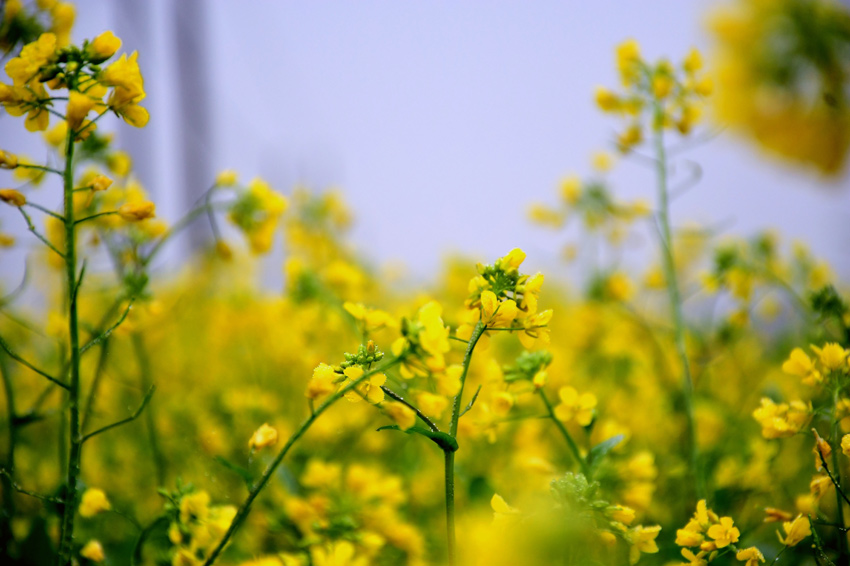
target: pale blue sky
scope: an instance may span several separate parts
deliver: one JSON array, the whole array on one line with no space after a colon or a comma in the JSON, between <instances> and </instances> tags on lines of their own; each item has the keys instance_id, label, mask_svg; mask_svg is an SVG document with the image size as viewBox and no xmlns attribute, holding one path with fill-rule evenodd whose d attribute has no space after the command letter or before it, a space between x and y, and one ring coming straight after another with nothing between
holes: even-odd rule
<instances>
[{"instance_id":1,"label":"pale blue sky","mask_svg":"<svg viewBox=\"0 0 850 566\"><path fill-rule=\"evenodd\" d=\"M533 226L525 218L531 201L556 201L558 179L569 173L588 174L590 153L607 146L618 124L595 110L591 97L596 84L617 86L613 57L614 45L629 37L639 40L647 57L682 57L691 46L709 47L704 24L709 1L477 2L421 1L304 2L196 0L148 2L80 1L78 39L112 27L125 41L125 50L139 49L152 120L142 132L117 125L119 142L139 151L143 178L155 194L162 214L173 219L187 198L180 197L184 178L210 179L221 168L236 168L245 179L260 174L285 194L298 181L320 188L332 185L343 188L358 220L353 235L359 249L378 262L403 261L417 274L430 274L450 251L464 251L489 260L516 246L525 248L534 269L552 265L567 238ZM746 235L762 228L776 228L787 237L804 239L846 277L850 274L844 243L850 240L848 177L827 183L810 174L777 163L729 133L686 155L701 164L705 174L700 185L674 203L673 222L726 223L729 232ZM611 176L620 196L654 198L653 177L640 164L624 163ZM200 129L180 122L187 106L177 98L175 84L204 93L191 108L208 116ZM8 118L2 118L0 145L13 150L19 143ZM185 177L180 149L185 142L195 149L195 172ZM178 36L174 13L194 10L202 10ZM637 264L644 261L652 242L634 251ZM206 47L196 53L185 47L195 41ZM206 188L195 183L188 190L193 195ZM4 210L3 226L15 220Z\"/></svg>"}]
</instances>

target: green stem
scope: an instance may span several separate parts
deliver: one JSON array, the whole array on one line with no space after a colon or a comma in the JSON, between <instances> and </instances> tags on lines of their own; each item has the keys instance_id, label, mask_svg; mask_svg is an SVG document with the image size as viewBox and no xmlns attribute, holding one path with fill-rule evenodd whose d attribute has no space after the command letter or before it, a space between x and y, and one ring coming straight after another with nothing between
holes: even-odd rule
<instances>
[{"instance_id":1,"label":"green stem","mask_svg":"<svg viewBox=\"0 0 850 566\"><path fill-rule=\"evenodd\" d=\"M15 514L15 503L12 494L15 466L15 450L18 432L16 404L7 361L4 355L0 353L0 374L2 378L6 402L8 421L8 446L4 466L10 475L2 477L2 515L0 519L0 543L3 549L0 553L0 557L9 560L13 559L10 551L14 545L14 539L11 528L11 522Z\"/></svg>"},{"instance_id":2,"label":"green stem","mask_svg":"<svg viewBox=\"0 0 850 566\"><path fill-rule=\"evenodd\" d=\"M696 427L693 404L694 390L685 341L685 330L679 289L673 252L673 242L670 224L667 179L667 162L662 130L658 128L654 135L657 169L657 173L662 262L673 318L675 345L682 368L682 395L685 407L686 425L686 439L690 462L690 474L695 486L696 499L705 499L705 488L699 468L698 448L696 438ZM664 112L656 103L655 114Z\"/></svg>"},{"instance_id":3,"label":"green stem","mask_svg":"<svg viewBox=\"0 0 850 566\"><path fill-rule=\"evenodd\" d=\"M69 127L66 143L64 179L65 235L66 250L64 255L66 266L66 280L68 300L70 348L70 379L68 384L69 432L70 447L64 488L59 550L57 561L58 565L71 566L73 557L72 553L74 526L78 492L77 485L81 469L82 440L80 428L80 361L79 328L77 301L77 261L75 215L73 195L73 182L74 138L75 132Z\"/></svg>"},{"instance_id":4,"label":"green stem","mask_svg":"<svg viewBox=\"0 0 850 566\"><path fill-rule=\"evenodd\" d=\"M161 449L155 421L153 408L149 407L145 414L145 425L147 429L149 446L153 457L157 483L157 487L164 487L166 474L165 461ZM143 391L149 391L153 387L149 355L142 334L134 331L131 336L133 346L139 367L140 376L140 386Z\"/></svg>"},{"instance_id":5,"label":"green stem","mask_svg":"<svg viewBox=\"0 0 850 566\"><path fill-rule=\"evenodd\" d=\"M538 392L546 407L548 413L548 417L557 427L566 441L568 445L573 457L580 467L582 472L589 481L591 478L591 471L586 460L582 456L578 446L572 436L561 421L555 416L553 405L541 387Z\"/></svg>"},{"instance_id":6,"label":"green stem","mask_svg":"<svg viewBox=\"0 0 850 566\"><path fill-rule=\"evenodd\" d=\"M845 529L844 504L842 497L846 498L841 484L842 476L839 455L840 450L832 449L832 464L834 475L829 476L834 484L836 495L837 523L841 529ZM836 563L837 566L847 566L850 562L850 555L848 551L847 537L845 532L839 530L838 537L838 541L839 551ZM833 413L832 432L832 444L834 448L839 448L841 439L840 420L835 414L836 412L834 408ZM833 407L835 407L839 399L839 387L834 393ZM829 471L824 461L824 467L829 474Z\"/></svg>"},{"instance_id":7,"label":"green stem","mask_svg":"<svg viewBox=\"0 0 850 566\"><path fill-rule=\"evenodd\" d=\"M275 458L268 466L259 480L251 489L248 496L239 508L230 526L221 540L204 562L202 566L209 566L213 564L226 545L245 520L251 509L252 504L268 482L291 448L307 431L318 418L325 411L348 392L358 386L374 374L384 372L398 363L399 359L393 359L383 366L369 370L343 388L327 397L304 421L287 441Z\"/></svg>"},{"instance_id":8,"label":"green stem","mask_svg":"<svg viewBox=\"0 0 850 566\"><path fill-rule=\"evenodd\" d=\"M454 452L445 451L445 481L446 503L447 543L448 562L449 566L455 566L457 562L456 549L454 486L455 481L454 474ZM451 437L456 438L461 410L463 391L467 375L475 346L486 329L486 325L479 320L473 330L469 340L462 364L462 372L460 378L460 389L454 398L449 433Z\"/></svg>"}]
</instances>

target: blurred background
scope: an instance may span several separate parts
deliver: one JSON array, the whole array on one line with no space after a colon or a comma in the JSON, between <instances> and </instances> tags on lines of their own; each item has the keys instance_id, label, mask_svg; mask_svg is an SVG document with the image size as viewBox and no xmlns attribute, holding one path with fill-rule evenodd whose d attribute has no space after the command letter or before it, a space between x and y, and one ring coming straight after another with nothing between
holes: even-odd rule
<instances>
[{"instance_id":1,"label":"blurred background","mask_svg":"<svg viewBox=\"0 0 850 566\"><path fill-rule=\"evenodd\" d=\"M123 41L123 50L139 50L151 119L147 128L138 131L114 120L101 127L114 129L119 145L133 154L137 174L157 203L159 215L173 221L205 190L221 169L236 169L244 181L259 175L286 195L296 183L318 190L341 187L356 217L353 238L360 251L376 263L402 262L413 277L432 276L449 253L458 252L489 260L516 246L527 250L531 269L556 264L572 231L554 233L529 223L527 209L532 202L556 202L559 182L567 174L589 175L594 151L612 149L618 123L596 109L592 95L597 84L618 88L613 49L626 38L636 38L649 61L665 56L679 62L693 45L703 50L710 62L712 49L705 23L715 2L678 0L517 3L484 1L450 2L305 2L197 0L79 0L74 42L111 28ZM674 226L696 223L743 237L765 228L776 228L784 240L803 240L845 280L850 274L845 245L850 239L850 176L827 179L764 155L753 145L726 131L681 155L703 167L701 182L672 203ZM652 172L639 162L625 158L609 175L614 194L624 199L655 198ZM39 157L41 141L4 115L0 119L0 146ZM643 265L654 248L650 229L628 243L627 265ZM194 232L171 250L170 262L177 262L190 248L209 241L208 227L199 222ZM21 274L26 245L2 254L3 279ZM10 208L0 212L3 229L23 236L18 216ZM279 261L271 260L265 278L274 287L282 277ZM283 256L279 241L272 254Z\"/></svg>"}]
</instances>

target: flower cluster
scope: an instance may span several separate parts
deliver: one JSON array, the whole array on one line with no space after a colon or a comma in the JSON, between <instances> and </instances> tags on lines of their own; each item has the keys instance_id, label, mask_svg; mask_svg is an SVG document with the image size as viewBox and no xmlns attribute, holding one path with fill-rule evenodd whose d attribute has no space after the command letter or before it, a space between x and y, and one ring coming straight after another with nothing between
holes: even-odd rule
<instances>
[{"instance_id":1,"label":"flower cluster","mask_svg":"<svg viewBox=\"0 0 850 566\"><path fill-rule=\"evenodd\" d=\"M618 136L617 143L620 150L626 153L643 141L645 124L649 123L653 131L674 128L684 135L688 134L699 120L704 100L713 90L711 78L699 74L703 66L702 55L695 49L691 50L678 68L664 58L653 65L642 58L639 45L635 40L629 40L618 46L616 53L617 66L625 92L617 93L603 87L598 87L595 94L597 106L603 111L625 117L630 125Z\"/></svg>"}]
</instances>

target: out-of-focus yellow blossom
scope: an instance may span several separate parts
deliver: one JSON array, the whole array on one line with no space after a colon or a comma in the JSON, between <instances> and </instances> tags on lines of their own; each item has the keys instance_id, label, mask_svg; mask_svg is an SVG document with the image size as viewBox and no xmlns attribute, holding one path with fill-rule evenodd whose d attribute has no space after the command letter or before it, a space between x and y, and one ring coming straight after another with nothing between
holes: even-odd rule
<instances>
[{"instance_id":1,"label":"out-of-focus yellow blossom","mask_svg":"<svg viewBox=\"0 0 850 566\"><path fill-rule=\"evenodd\" d=\"M52 128L44 132L43 135L46 142L50 145L56 148L60 148L66 142L68 123L65 121L60 121Z\"/></svg>"},{"instance_id":2,"label":"out-of-focus yellow blossom","mask_svg":"<svg viewBox=\"0 0 850 566\"><path fill-rule=\"evenodd\" d=\"M429 416L439 419L447 408L449 407L449 400L445 397L433 394L424 390L418 394L416 398L416 405L422 412Z\"/></svg>"},{"instance_id":3,"label":"out-of-focus yellow blossom","mask_svg":"<svg viewBox=\"0 0 850 566\"><path fill-rule=\"evenodd\" d=\"M333 487L337 485L341 476L341 466L337 464L323 461L314 458L309 460L304 472L301 477L301 483L307 487L316 489Z\"/></svg>"},{"instance_id":4,"label":"out-of-focus yellow blossom","mask_svg":"<svg viewBox=\"0 0 850 566\"><path fill-rule=\"evenodd\" d=\"M79 514L83 517L88 518L92 517L101 512L106 511L111 509L111 505L105 494L101 489L95 488L89 488L82 495L79 507Z\"/></svg>"},{"instance_id":5,"label":"out-of-focus yellow blossom","mask_svg":"<svg viewBox=\"0 0 850 566\"><path fill-rule=\"evenodd\" d=\"M613 166L613 158L610 153L605 152L601 151L593 154L592 159L592 164L594 169L600 172L606 172L610 171Z\"/></svg>"},{"instance_id":6,"label":"out-of-focus yellow blossom","mask_svg":"<svg viewBox=\"0 0 850 566\"><path fill-rule=\"evenodd\" d=\"M805 538L812 535L811 526L809 519L801 514L796 517L793 521L783 523L783 529L787 535L783 538L777 530L777 533L780 543L786 546L795 546Z\"/></svg>"},{"instance_id":7,"label":"out-of-focus yellow blossom","mask_svg":"<svg viewBox=\"0 0 850 566\"><path fill-rule=\"evenodd\" d=\"M640 525L631 530L629 533L631 541L630 556L630 561L633 565L640 559L640 553L657 553L659 550L656 540L661 530L661 526L653 526L647 527Z\"/></svg>"},{"instance_id":8,"label":"out-of-focus yellow blossom","mask_svg":"<svg viewBox=\"0 0 850 566\"><path fill-rule=\"evenodd\" d=\"M138 202L129 202L124 204L119 207L118 212L119 216L123 219L130 222L137 222L152 218L155 216L155 204L149 201L140 201Z\"/></svg>"},{"instance_id":9,"label":"out-of-focus yellow blossom","mask_svg":"<svg viewBox=\"0 0 850 566\"><path fill-rule=\"evenodd\" d=\"M220 172L216 177L215 181L217 185L224 186L233 186L237 184L238 180L238 175L236 171L227 169Z\"/></svg>"},{"instance_id":10,"label":"out-of-focus yellow blossom","mask_svg":"<svg viewBox=\"0 0 850 566\"><path fill-rule=\"evenodd\" d=\"M24 206L27 202L27 198L17 190L5 188L7 189L0 189L0 201L15 207L19 207Z\"/></svg>"},{"instance_id":11,"label":"out-of-focus yellow blossom","mask_svg":"<svg viewBox=\"0 0 850 566\"><path fill-rule=\"evenodd\" d=\"M204 522L208 519L210 506L210 495L205 491L198 491L183 496L180 502L179 513L180 521L185 524L192 522Z\"/></svg>"},{"instance_id":12,"label":"out-of-focus yellow blossom","mask_svg":"<svg viewBox=\"0 0 850 566\"><path fill-rule=\"evenodd\" d=\"M401 403L396 402L386 403L384 408L387 414L393 421L397 423L402 430L407 430L414 426L416 422L416 415L413 410Z\"/></svg>"},{"instance_id":13,"label":"out-of-focus yellow blossom","mask_svg":"<svg viewBox=\"0 0 850 566\"><path fill-rule=\"evenodd\" d=\"M493 514L493 520L495 525L501 527L508 526L515 523L519 518L520 511L507 504L503 497L496 493L495 492L491 499L490 504Z\"/></svg>"},{"instance_id":14,"label":"out-of-focus yellow blossom","mask_svg":"<svg viewBox=\"0 0 850 566\"><path fill-rule=\"evenodd\" d=\"M827 343L822 347L811 346L814 351L819 356L819 360L826 371L847 370L847 359L849 352L836 343Z\"/></svg>"},{"instance_id":15,"label":"out-of-focus yellow blossom","mask_svg":"<svg viewBox=\"0 0 850 566\"><path fill-rule=\"evenodd\" d=\"M757 566L761 562L765 562L765 559L761 551L756 547L750 547L745 549L739 550L736 554L736 559L740 561L746 561L745 566Z\"/></svg>"},{"instance_id":16,"label":"out-of-focus yellow blossom","mask_svg":"<svg viewBox=\"0 0 850 566\"><path fill-rule=\"evenodd\" d=\"M708 563L705 557L708 553L704 551L700 551L700 552L696 554L686 548L681 549L681 555L688 561L685 566L706 566Z\"/></svg>"},{"instance_id":17,"label":"out-of-focus yellow blossom","mask_svg":"<svg viewBox=\"0 0 850 566\"><path fill-rule=\"evenodd\" d=\"M560 404L555 407L555 415L560 421L567 422L574 421L583 426L588 426L592 421L595 415L595 410L597 403L596 397L592 393L586 392L580 395L575 388L568 386L563 386L559 391Z\"/></svg>"},{"instance_id":18,"label":"out-of-focus yellow blossom","mask_svg":"<svg viewBox=\"0 0 850 566\"><path fill-rule=\"evenodd\" d=\"M106 557L101 543L96 540L90 540L84 545L80 551L80 556L94 562L103 562Z\"/></svg>"},{"instance_id":19,"label":"out-of-focus yellow blossom","mask_svg":"<svg viewBox=\"0 0 850 566\"><path fill-rule=\"evenodd\" d=\"M845 434L841 440L841 445L842 453L846 456L850 456L850 434Z\"/></svg>"},{"instance_id":20,"label":"out-of-focus yellow blossom","mask_svg":"<svg viewBox=\"0 0 850 566\"><path fill-rule=\"evenodd\" d=\"M278 441L278 431L266 423L265 423L255 431L249 441L249 448L252 450L260 450L264 448L274 446Z\"/></svg>"},{"instance_id":21,"label":"out-of-focus yellow blossom","mask_svg":"<svg viewBox=\"0 0 850 566\"><path fill-rule=\"evenodd\" d=\"M811 429L815 437L815 445L813 449L813 452L815 456L815 467L816 471L822 471L825 462L829 462L829 458L832 453L832 448L830 444L819 435L816 429Z\"/></svg>"},{"instance_id":22,"label":"out-of-focus yellow blossom","mask_svg":"<svg viewBox=\"0 0 850 566\"><path fill-rule=\"evenodd\" d=\"M50 10L52 18L52 23L51 30L56 34L58 46L67 46L70 42L70 33L76 18L76 10L73 4L69 2L56 2Z\"/></svg>"},{"instance_id":23,"label":"out-of-focus yellow blossom","mask_svg":"<svg viewBox=\"0 0 850 566\"><path fill-rule=\"evenodd\" d=\"M717 12L711 24L717 41L716 73L718 84L715 108L719 119L750 136L762 147L784 158L813 167L826 175L837 175L843 170L850 142L850 117L846 55L850 26L847 8L838 2L802 0L767 2L756 0L739 0Z\"/></svg>"},{"instance_id":24,"label":"out-of-focus yellow blossom","mask_svg":"<svg viewBox=\"0 0 850 566\"><path fill-rule=\"evenodd\" d=\"M332 393L336 388L336 383L340 380L342 376L336 372L332 366L322 363L320 363L314 370L307 387L306 394L307 398L314 399Z\"/></svg>"},{"instance_id":25,"label":"out-of-focus yellow blossom","mask_svg":"<svg viewBox=\"0 0 850 566\"><path fill-rule=\"evenodd\" d=\"M11 153L0 149L0 169L15 169L18 165L18 157Z\"/></svg>"},{"instance_id":26,"label":"out-of-focus yellow blossom","mask_svg":"<svg viewBox=\"0 0 850 566\"><path fill-rule=\"evenodd\" d=\"M783 403L777 404L768 398L762 398L760 406L753 412L753 416L762 427L762 435L766 438L772 439L792 436L801 430L804 425L809 421L811 414L811 406L799 401L793 401L789 404Z\"/></svg>"},{"instance_id":27,"label":"out-of-focus yellow blossom","mask_svg":"<svg viewBox=\"0 0 850 566\"><path fill-rule=\"evenodd\" d=\"M822 382L822 375L815 367L814 361L808 357L804 351L800 348L795 348L790 354L788 359L783 363L782 368L783 372L800 377L805 384L812 386Z\"/></svg>"},{"instance_id":28,"label":"out-of-focus yellow blossom","mask_svg":"<svg viewBox=\"0 0 850 566\"><path fill-rule=\"evenodd\" d=\"M353 544L347 541L338 541L323 547L313 545L310 549L310 554L312 562L315 566L368 566L369 562L367 556L355 556L356 550Z\"/></svg>"},{"instance_id":29,"label":"out-of-focus yellow blossom","mask_svg":"<svg viewBox=\"0 0 850 566\"><path fill-rule=\"evenodd\" d=\"M121 40L114 35L112 31L105 31L92 40L88 45L87 51L93 62L98 63L105 61L114 55L122 45Z\"/></svg>"}]
</instances>

